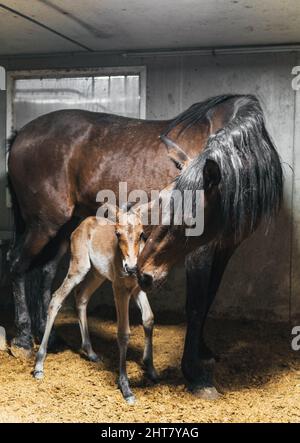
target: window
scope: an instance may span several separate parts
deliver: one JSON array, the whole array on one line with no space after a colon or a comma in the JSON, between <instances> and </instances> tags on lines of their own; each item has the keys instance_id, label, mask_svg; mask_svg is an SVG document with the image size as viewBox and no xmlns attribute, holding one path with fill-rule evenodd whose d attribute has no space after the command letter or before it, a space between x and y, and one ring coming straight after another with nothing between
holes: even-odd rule
<instances>
[{"instance_id":1,"label":"window","mask_svg":"<svg viewBox=\"0 0 300 443\"><path fill-rule=\"evenodd\" d=\"M27 123L39 116L60 109L81 109L98 112L106 112L136 118L145 118L145 72L143 68L106 68L92 71L82 70L62 72L64 71L52 72L38 71L10 73L10 103L11 107L8 125L9 132L13 129L18 130Z\"/></svg>"}]
</instances>

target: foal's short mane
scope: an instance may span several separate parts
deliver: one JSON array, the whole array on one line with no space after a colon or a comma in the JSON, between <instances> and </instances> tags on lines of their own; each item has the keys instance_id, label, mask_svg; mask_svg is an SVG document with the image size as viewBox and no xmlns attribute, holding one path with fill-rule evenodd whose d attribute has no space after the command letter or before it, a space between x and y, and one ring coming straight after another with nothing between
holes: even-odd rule
<instances>
[{"instance_id":1,"label":"foal's short mane","mask_svg":"<svg viewBox=\"0 0 300 443\"><path fill-rule=\"evenodd\" d=\"M202 103L196 103L173 120L165 132L165 135L173 128L180 123L187 128L210 117L214 108L232 98L232 114L224 127L209 137L205 150L195 159L177 179L175 188L181 190L188 189L195 190L203 188L203 169L207 160L213 160L218 164L221 174L219 188L221 203L222 231L220 235L221 239L233 234L236 242L240 241L256 229L261 220L265 220L268 224L275 214L279 211L283 194L283 182L281 162L275 147L266 129L262 109L257 98L251 95L222 95L208 100ZM189 207L192 212L193 203L191 202Z\"/></svg>"}]
</instances>

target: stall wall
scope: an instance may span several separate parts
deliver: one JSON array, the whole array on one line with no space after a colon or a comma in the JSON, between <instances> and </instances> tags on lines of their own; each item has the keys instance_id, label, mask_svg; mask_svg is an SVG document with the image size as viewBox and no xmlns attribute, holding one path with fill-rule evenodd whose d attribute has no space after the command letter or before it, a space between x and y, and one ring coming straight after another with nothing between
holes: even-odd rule
<instances>
[{"instance_id":1,"label":"stall wall","mask_svg":"<svg viewBox=\"0 0 300 443\"><path fill-rule=\"evenodd\" d=\"M11 70L20 69L49 69L106 66L147 66L147 119L159 119L172 117L193 103L214 95L224 93L249 93L257 95L264 109L268 128L278 148L283 164L285 176L284 204L280 215L267 234L261 229L239 247L231 261L225 274L214 308L214 314L238 317L287 320L293 318L294 321L300 320L300 279L299 275L300 255L298 250L300 246L300 156L299 152L300 132L300 104L299 93L292 88L292 68L300 63L300 55L294 52L288 53L274 53L215 55L178 55L166 56L158 54L150 56L118 55L69 55L45 57L8 58L0 60L0 64ZM185 298L184 269L179 269L171 274L168 282L160 292L151 296L153 305L155 310L171 309L183 313ZM108 303L112 296L106 286L94 300L94 304L101 300ZM1 189L0 204L4 203Z\"/></svg>"}]
</instances>

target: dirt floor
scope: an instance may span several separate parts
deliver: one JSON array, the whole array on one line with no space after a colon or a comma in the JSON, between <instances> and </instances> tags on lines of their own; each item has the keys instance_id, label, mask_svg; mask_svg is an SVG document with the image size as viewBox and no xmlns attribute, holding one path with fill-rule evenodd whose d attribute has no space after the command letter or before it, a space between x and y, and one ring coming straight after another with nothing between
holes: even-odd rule
<instances>
[{"instance_id":1,"label":"dirt floor","mask_svg":"<svg viewBox=\"0 0 300 443\"><path fill-rule=\"evenodd\" d=\"M95 364L85 360L78 353L80 341L79 330L73 313L63 312L57 322L57 330L67 344L67 348L55 354L49 354L45 366L45 378L41 381L34 380L32 376L33 362L20 362L6 352L0 352L0 422L278 422L300 422L300 352L291 351L290 326L236 321L210 320L207 329L208 343L219 357L216 374L217 385L223 394L221 398L213 402L201 400L187 391L179 368L182 351L184 332L184 324L157 324L154 337L155 363L161 379L159 384L155 385L145 379L140 365L143 343L143 328L138 325L133 326L128 358L128 372L137 400L136 406L129 406L124 402L116 385L118 351L115 337L116 327L113 320L90 316L90 327L95 350L103 355L104 362Z\"/></svg>"}]
</instances>

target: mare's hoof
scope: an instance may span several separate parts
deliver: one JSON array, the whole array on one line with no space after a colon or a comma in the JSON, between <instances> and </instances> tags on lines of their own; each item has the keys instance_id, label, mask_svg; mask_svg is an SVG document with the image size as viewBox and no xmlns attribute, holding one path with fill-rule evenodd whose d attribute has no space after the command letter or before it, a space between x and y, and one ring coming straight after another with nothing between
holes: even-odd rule
<instances>
[{"instance_id":1,"label":"mare's hoof","mask_svg":"<svg viewBox=\"0 0 300 443\"><path fill-rule=\"evenodd\" d=\"M34 371L34 375L33 373L35 379L40 380L44 378L44 372L42 371Z\"/></svg>"},{"instance_id":2,"label":"mare's hoof","mask_svg":"<svg viewBox=\"0 0 300 443\"><path fill-rule=\"evenodd\" d=\"M128 405L134 405L136 401L136 399L134 395L132 395L130 396L125 398L126 401Z\"/></svg>"},{"instance_id":3,"label":"mare's hoof","mask_svg":"<svg viewBox=\"0 0 300 443\"><path fill-rule=\"evenodd\" d=\"M208 387L202 387L192 386L191 385L190 390L194 396L195 395L198 398L205 400L212 401L219 399L222 395L217 390L214 386Z\"/></svg>"},{"instance_id":4,"label":"mare's hoof","mask_svg":"<svg viewBox=\"0 0 300 443\"><path fill-rule=\"evenodd\" d=\"M150 381L152 381L154 383L158 383L159 381L159 377L155 369L156 368L154 368L146 370L146 374Z\"/></svg>"},{"instance_id":5,"label":"mare's hoof","mask_svg":"<svg viewBox=\"0 0 300 443\"><path fill-rule=\"evenodd\" d=\"M18 338L14 338L11 342L10 351L13 356L18 359L25 360L31 359L33 356L33 347L28 343L24 343Z\"/></svg>"}]
</instances>

